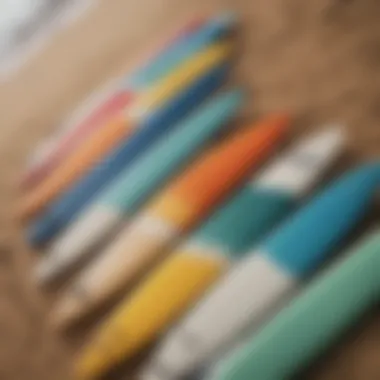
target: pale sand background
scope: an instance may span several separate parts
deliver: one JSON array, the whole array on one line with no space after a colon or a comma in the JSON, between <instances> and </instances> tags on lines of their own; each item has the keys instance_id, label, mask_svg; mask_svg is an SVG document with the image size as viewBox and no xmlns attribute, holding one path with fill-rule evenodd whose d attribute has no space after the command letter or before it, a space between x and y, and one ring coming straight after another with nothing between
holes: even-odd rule
<instances>
[{"instance_id":1,"label":"pale sand background","mask_svg":"<svg viewBox=\"0 0 380 380\"><path fill-rule=\"evenodd\" d=\"M346 123L350 134L350 159L359 160L375 156L380 150L380 25L379 20L380 4L378 0L335 1L329 0L131 0L105 0L70 30L62 33L12 81L0 87L0 160L1 166L0 205L2 211L0 217L0 380L69 379L67 371L71 350L48 328L43 298L31 282L29 271L34 256L23 247L18 228L12 221L12 205L18 196L15 184L16 175L27 155L35 145L82 97L120 69L122 63L135 55L141 45L149 42L152 36L170 28L176 19L184 19L193 11L213 10L227 5L240 12L243 20L241 31L241 46L234 81L249 85L251 97L246 109L248 115L255 115L278 109L287 109L301 116L304 127L326 121L338 120ZM323 380L380 380L380 327L376 313L339 347L317 366L316 372L303 378Z\"/></svg>"}]
</instances>

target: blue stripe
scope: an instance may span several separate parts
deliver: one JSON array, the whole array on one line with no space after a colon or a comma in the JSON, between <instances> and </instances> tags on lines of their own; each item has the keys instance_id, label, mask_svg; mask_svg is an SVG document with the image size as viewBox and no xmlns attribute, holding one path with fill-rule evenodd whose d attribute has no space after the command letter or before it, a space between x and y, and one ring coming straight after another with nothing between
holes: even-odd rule
<instances>
[{"instance_id":1,"label":"blue stripe","mask_svg":"<svg viewBox=\"0 0 380 380\"><path fill-rule=\"evenodd\" d=\"M339 179L292 217L263 243L260 251L267 252L268 257L280 265L288 272L298 277L305 276L315 269L341 240L349 234L358 223L367 213L380 184L380 164L369 164L346 174Z\"/></svg>"},{"instance_id":2,"label":"blue stripe","mask_svg":"<svg viewBox=\"0 0 380 380\"><path fill-rule=\"evenodd\" d=\"M225 80L228 72L229 64L225 64L212 70L196 81L175 98L166 104L145 121L134 135L125 141L104 160L95 167L49 208L47 212L28 229L28 238L31 244L38 246L44 244L50 240L72 221L85 206L89 204L96 194L118 175L126 166L130 164L156 140L170 130L191 111L219 88Z\"/></svg>"},{"instance_id":3,"label":"blue stripe","mask_svg":"<svg viewBox=\"0 0 380 380\"><path fill-rule=\"evenodd\" d=\"M141 68L129 78L128 77L123 86L135 88L140 88L150 84L172 71L176 67L194 54L227 34L234 23L234 17L233 13L228 12L212 19L197 31L181 38L170 46L165 49L154 59Z\"/></svg>"}]
</instances>

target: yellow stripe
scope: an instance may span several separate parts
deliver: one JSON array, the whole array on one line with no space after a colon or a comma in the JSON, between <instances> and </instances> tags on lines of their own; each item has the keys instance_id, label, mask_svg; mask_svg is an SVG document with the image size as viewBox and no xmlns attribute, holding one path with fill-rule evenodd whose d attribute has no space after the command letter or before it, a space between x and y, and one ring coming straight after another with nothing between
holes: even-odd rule
<instances>
[{"instance_id":1,"label":"yellow stripe","mask_svg":"<svg viewBox=\"0 0 380 380\"><path fill-rule=\"evenodd\" d=\"M148 90L139 95L129 110L133 115L135 107L144 110L154 108L174 97L184 88L213 68L219 65L228 58L232 51L232 44L229 42L219 42L212 45L186 61L175 70L159 81Z\"/></svg>"},{"instance_id":2,"label":"yellow stripe","mask_svg":"<svg viewBox=\"0 0 380 380\"><path fill-rule=\"evenodd\" d=\"M169 192L169 193L164 192L163 195L156 197L150 204L148 208L150 215L164 219L179 227L187 227L188 221L192 221L194 218L195 208L190 204L186 202L182 199L174 196Z\"/></svg>"},{"instance_id":3,"label":"yellow stripe","mask_svg":"<svg viewBox=\"0 0 380 380\"><path fill-rule=\"evenodd\" d=\"M82 377L87 379L106 371L119 362L129 358L137 353L156 338L192 306L221 275L227 267L227 261L217 258L213 255L207 255L197 252L184 251L174 255L160 267L147 280L132 296L127 298L124 302L104 325L79 362L79 373Z\"/></svg>"}]
</instances>

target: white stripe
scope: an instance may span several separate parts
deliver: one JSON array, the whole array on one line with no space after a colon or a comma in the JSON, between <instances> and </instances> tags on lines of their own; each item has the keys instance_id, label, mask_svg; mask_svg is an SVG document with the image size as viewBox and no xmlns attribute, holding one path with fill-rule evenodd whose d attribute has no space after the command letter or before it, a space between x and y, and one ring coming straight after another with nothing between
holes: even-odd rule
<instances>
[{"instance_id":1,"label":"white stripe","mask_svg":"<svg viewBox=\"0 0 380 380\"><path fill-rule=\"evenodd\" d=\"M225 349L247 329L251 332L257 329L270 314L274 313L277 308L295 292L297 288L295 280L284 273L260 254L256 254L235 267L180 325L177 329L172 332L159 348L150 365L145 372L143 380L151 379L168 380L174 379L210 360ZM157 374L161 373L165 374L166 378Z\"/></svg>"},{"instance_id":2,"label":"white stripe","mask_svg":"<svg viewBox=\"0 0 380 380\"><path fill-rule=\"evenodd\" d=\"M53 281L59 276L63 274L73 266L93 251L96 245L109 236L109 233L118 226L124 217L111 208L97 206L89 210L66 230L63 234L53 245L49 253L41 262L37 268L36 274L37 280L41 283L45 283Z\"/></svg>"},{"instance_id":3,"label":"white stripe","mask_svg":"<svg viewBox=\"0 0 380 380\"><path fill-rule=\"evenodd\" d=\"M138 123L144 118L149 117L150 113L154 112L155 110L154 108L150 108L143 105L138 102L138 97L137 100L130 105L132 106L127 107L123 113L124 118L127 120L132 120L132 121L137 123L137 127L142 123Z\"/></svg>"},{"instance_id":4,"label":"white stripe","mask_svg":"<svg viewBox=\"0 0 380 380\"><path fill-rule=\"evenodd\" d=\"M303 140L280 157L257 178L252 182L252 186L273 189L279 189L298 197L303 196L306 192L312 188L329 165L333 163L342 152L346 139L340 127L331 127L309 137Z\"/></svg>"},{"instance_id":5,"label":"white stripe","mask_svg":"<svg viewBox=\"0 0 380 380\"><path fill-rule=\"evenodd\" d=\"M135 230L140 232L147 233L149 236L163 238L161 239L166 239L170 238L180 232L177 226L161 218L146 213L140 215L133 224Z\"/></svg>"},{"instance_id":6,"label":"white stripe","mask_svg":"<svg viewBox=\"0 0 380 380\"><path fill-rule=\"evenodd\" d=\"M215 257L218 261L222 260L227 262L225 263L230 263L230 260L228 260L229 251L220 245L212 245L205 242L190 239L185 245L182 251L190 251L194 255L202 257L208 256L209 257Z\"/></svg>"},{"instance_id":7,"label":"white stripe","mask_svg":"<svg viewBox=\"0 0 380 380\"><path fill-rule=\"evenodd\" d=\"M80 277L77 285L87 293L89 297L93 297L97 298L100 294L108 296L112 294L125 283L136 277L150 262L154 261L161 252L161 247L163 247L178 236L180 232L179 228L160 218L145 214L141 214L130 226L126 226L125 230L121 231L114 242L88 267Z\"/></svg>"}]
</instances>

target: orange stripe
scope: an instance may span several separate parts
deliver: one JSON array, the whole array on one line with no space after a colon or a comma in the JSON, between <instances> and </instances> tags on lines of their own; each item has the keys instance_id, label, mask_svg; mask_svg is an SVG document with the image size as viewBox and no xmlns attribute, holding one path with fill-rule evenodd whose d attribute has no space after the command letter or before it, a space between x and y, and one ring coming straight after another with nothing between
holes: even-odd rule
<instances>
[{"instance_id":1,"label":"orange stripe","mask_svg":"<svg viewBox=\"0 0 380 380\"><path fill-rule=\"evenodd\" d=\"M155 199L151 209L155 213L171 218L175 217L176 222L182 221L181 225L185 226L195 223L213 207L236 185L266 158L275 148L277 144L285 135L290 123L289 117L281 115L269 117L258 123L238 131L203 156L163 192L159 197ZM178 210L176 215L170 210L180 204L184 211Z\"/></svg>"},{"instance_id":2,"label":"orange stripe","mask_svg":"<svg viewBox=\"0 0 380 380\"><path fill-rule=\"evenodd\" d=\"M102 128L73 152L67 160L60 165L54 173L49 177L28 196L23 201L19 210L19 214L21 218L29 218L33 216L68 187L72 183L82 175L94 164L99 157L103 157L114 148L116 142L124 139L132 132L132 128L128 128L126 121L118 117Z\"/></svg>"},{"instance_id":3,"label":"orange stripe","mask_svg":"<svg viewBox=\"0 0 380 380\"><path fill-rule=\"evenodd\" d=\"M119 142L125 138L127 134L126 122L121 120L122 114L115 121L104 127L76 151L48 178L29 195L22 202L19 212L20 217L24 219L33 216L64 191L92 165L98 161ZM210 46L179 65L177 69L157 82L156 84L140 94L134 102L128 107L127 120L141 120L142 115L148 110L154 109L172 99L183 89L188 87L201 76L214 67L227 59L231 51L231 45L228 41L210 45Z\"/></svg>"}]
</instances>

